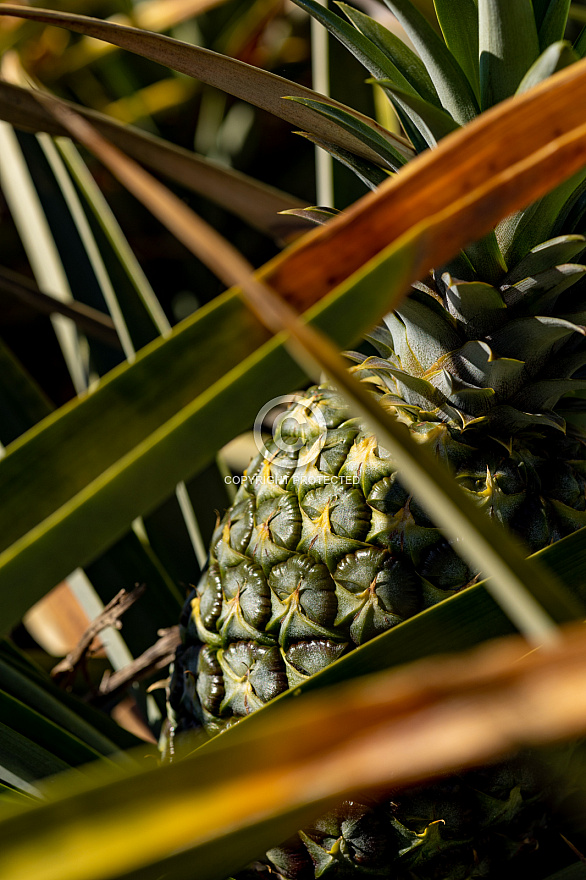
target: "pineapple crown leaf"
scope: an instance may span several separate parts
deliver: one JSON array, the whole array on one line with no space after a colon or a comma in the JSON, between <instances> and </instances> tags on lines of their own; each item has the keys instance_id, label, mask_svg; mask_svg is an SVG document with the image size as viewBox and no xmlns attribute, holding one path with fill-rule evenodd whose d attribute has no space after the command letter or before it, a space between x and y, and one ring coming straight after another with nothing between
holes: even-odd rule
<instances>
[{"instance_id":1,"label":"pineapple crown leaf","mask_svg":"<svg viewBox=\"0 0 586 880\"><path fill-rule=\"evenodd\" d=\"M440 108L442 106L430 76L425 66L419 57L409 48L404 44L402 40L377 21L359 10L342 2L335 3L341 9L354 26L376 45L387 56L397 69L422 98Z\"/></svg>"},{"instance_id":2,"label":"pineapple crown leaf","mask_svg":"<svg viewBox=\"0 0 586 880\"><path fill-rule=\"evenodd\" d=\"M477 335L488 331L499 319L499 313L505 309L505 304L499 291L491 285L481 282L462 282L454 281L447 273L441 277L446 286L446 292L445 296L447 308L454 317L463 323L467 333L472 338Z\"/></svg>"},{"instance_id":3,"label":"pineapple crown leaf","mask_svg":"<svg viewBox=\"0 0 586 880\"><path fill-rule=\"evenodd\" d=\"M460 125L472 120L480 110L471 85L463 70L444 42L421 13L407 0L385 0L386 4L401 23L427 68L443 106Z\"/></svg>"},{"instance_id":4,"label":"pineapple crown leaf","mask_svg":"<svg viewBox=\"0 0 586 880\"><path fill-rule=\"evenodd\" d=\"M586 379L555 379L553 380L542 380L527 386L510 402L514 405L522 406L524 410L532 412L540 412L551 411L555 409L561 397L568 392L586 390Z\"/></svg>"},{"instance_id":5,"label":"pineapple crown leaf","mask_svg":"<svg viewBox=\"0 0 586 880\"><path fill-rule=\"evenodd\" d=\"M374 152L380 157L381 164L392 170L396 171L405 164L406 159L393 144L390 138L385 137L373 127L371 127L362 120L344 109L314 100L292 96L285 99L296 103L300 103L314 110L322 116L333 121L342 128L358 137Z\"/></svg>"},{"instance_id":6,"label":"pineapple crown leaf","mask_svg":"<svg viewBox=\"0 0 586 880\"><path fill-rule=\"evenodd\" d=\"M510 267L514 266L534 248L543 242L561 233L561 229L574 206L586 191L586 170L581 170L547 195L524 210L504 220L498 225L496 233L500 247Z\"/></svg>"},{"instance_id":7,"label":"pineapple crown leaf","mask_svg":"<svg viewBox=\"0 0 586 880\"><path fill-rule=\"evenodd\" d=\"M323 6L314 0L293 0L297 5L306 11L332 33L363 65L376 78L388 78L407 91L416 92L410 81L406 79L390 58L370 39L354 26L343 19L330 9Z\"/></svg>"},{"instance_id":8,"label":"pineapple crown leaf","mask_svg":"<svg viewBox=\"0 0 586 880\"><path fill-rule=\"evenodd\" d=\"M563 206L560 208L559 213L552 226L552 235L557 235L575 232L582 227L579 219L574 220L572 216L576 210L582 203L586 194L586 174L579 174L569 180L571 185L572 181L575 185Z\"/></svg>"},{"instance_id":9,"label":"pineapple crown leaf","mask_svg":"<svg viewBox=\"0 0 586 880\"><path fill-rule=\"evenodd\" d=\"M473 269L478 276L491 283L497 283L508 269L494 231L479 241L471 244L465 250L465 255Z\"/></svg>"},{"instance_id":10,"label":"pineapple crown leaf","mask_svg":"<svg viewBox=\"0 0 586 880\"><path fill-rule=\"evenodd\" d=\"M461 281L446 272L436 277L435 288L416 289L369 339L382 357L354 356L359 365L352 368L368 381L378 383L383 393L393 398L394 405L423 409L433 417L468 430L490 424L492 432L516 432L540 426L565 430L564 420L552 412L566 393L581 392L583 379L577 373L586 364L586 356L579 338L585 335L586 312L581 310L583 294L575 285L586 273L586 266L564 262L584 251L584 236L568 235L545 242L534 248L498 287L481 281ZM553 314L559 297L572 286L569 314Z\"/></svg>"},{"instance_id":11,"label":"pineapple crown leaf","mask_svg":"<svg viewBox=\"0 0 586 880\"><path fill-rule=\"evenodd\" d=\"M401 71L394 63L394 56L390 57L387 50L379 48L380 40L375 41L366 36L355 26L350 25L334 12L313 0L294 0L295 3L310 14L325 27L350 51L375 79L388 79L404 91L417 95L417 88ZM416 151L420 152L430 145L418 128L419 118L399 102L396 108L400 120Z\"/></svg>"},{"instance_id":12,"label":"pineapple crown leaf","mask_svg":"<svg viewBox=\"0 0 586 880\"><path fill-rule=\"evenodd\" d=\"M543 81L558 71L576 62L580 58L569 42L561 40L548 46L529 69L523 78L515 94L520 94Z\"/></svg>"},{"instance_id":13,"label":"pineapple crown leaf","mask_svg":"<svg viewBox=\"0 0 586 880\"><path fill-rule=\"evenodd\" d=\"M478 105L480 102L479 56L478 47L478 9L476 0L461 0L456 4L451 0L434 0L435 11L448 49L457 60L468 79L474 92Z\"/></svg>"},{"instance_id":14,"label":"pineapple crown leaf","mask_svg":"<svg viewBox=\"0 0 586 880\"><path fill-rule=\"evenodd\" d=\"M550 6L553 0L533 0L533 6L535 19L537 27L541 28L545 17Z\"/></svg>"},{"instance_id":15,"label":"pineapple crown leaf","mask_svg":"<svg viewBox=\"0 0 586 880\"><path fill-rule=\"evenodd\" d=\"M381 86L394 97L404 110L410 114L430 147L434 146L445 136L460 127L454 120L450 114L417 96L406 92L397 87L390 80L380 80L370 79L366 82L376 83Z\"/></svg>"},{"instance_id":16,"label":"pineapple crown leaf","mask_svg":"<svg viewBox=\"0 0 586 880\"><path fill-rule=\"evenodd\" d=\"M372 190L376 190L380 184L387 179L388 173L378 166L328 141L307 132L299 131L295 133L307 139L327 152L334 158L349 169L363 182L365 186Z\"/></svg>"},{"instance_id":17,"label":"pineapple crown leaf","mask_svg":"<svg viewBox=\"0 0 586 880\"><path fill-rule=\"evenodd\" d=\"M533 248L529 252L502 280L502 285L514 285L527 277L541 273L551 266L566 263L571 260L584 250L586 246L586 238L581 235L564 235L541 243Z\"/></svg>"},{"instance_id":18,"label":"pineapple crown leaf","mask_svg":"<svg viewBox=\"0 0 586 880\"><path fill-rule=\"evenodd\" d=\"M417 152L435 146L440 139L479 113L477 97L482 93L482 109L535 85L578 59L580 53L562 39L569 10L567 0L534 5L528 0L464 0L456 5L448 0L434 0L443 40L410 0L384 0L402 24L421 58L405 46L401 40L372 18L342 2L337 3L352 25L313 0L294 0L340 40L371 73L372 81L383 87L393 103L403 127ZM494 284L535 245L561 231L576 228L586 209L582 197L586 175L579 173L544 199L500 224L498 232L469 247L458 260L467 262L456 274L471 281L477 275ZM363 120L350 120L348 110L339 110L303 99L299 102L323 115L360 140L381 158L381 165L396 171L409 158L405 151L383 143L385 135L371 133ZM358 167L348 152L310 134L314 143L320 143L372 188L383 178L371 165Z\"/></svg>"},{"instance_id":19,"label":"pineapple crown leaf","mask_svg":"<svg viewBox=\"0 0 586 880\"><path fill-rule=\"evenodd\" d=\"M586 26L585 26L575 41L573 47L574 50L580 58L586 57Z\"/></svg>"},{"instance_id":20,"label":"pineapple crown leaf","mask_svg":"<svg viewBox=\"0 0 586 880\"><path fill-rule=\"evenodd\" d=\"M544 13L539 16L539 41L542 51L552 44L563 39L564 34L570 8L571 0L550 0ZM534 1L534 13L538 22L536 4Z\"/></svg>"},{"instance_id":21,"label":"pineapple crown leaf","mask_svg":"<svg viewBox=\"0 0 586 880\"><path fill-rule=\"evenodd\" d=\"M485 110L515 93L525 74L539 56L539 42L537 28L531 0L517 0L513 3L509 0L479 0L479 35L481 107Z\"/></svg>"}]
</instances>

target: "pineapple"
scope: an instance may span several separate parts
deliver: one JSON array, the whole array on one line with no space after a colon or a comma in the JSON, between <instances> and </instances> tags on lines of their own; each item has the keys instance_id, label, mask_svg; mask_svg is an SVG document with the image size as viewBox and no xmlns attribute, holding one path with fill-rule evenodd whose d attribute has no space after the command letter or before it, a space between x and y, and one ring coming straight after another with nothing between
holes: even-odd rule
<instances>
[{"instance_id":1,"label":"pineapple","mask_svg":"<svg viewBox=\"0 0 586 880\"><path fill-rule=\"evenodd\" d=\"M170 693L171 721L179 731L202 724L214 735L363 643L470 584L476 576L403 487L392 459L348 412L336 389L322 384L297 394L271 440L250 465L235 499L214 532L207 569L186 605ZM586 524L586 434L580 424L586 357L582 255L586 242L580 233L585 175L580 175L532 207L499 225L497 231L418 283L398 310L368 337L369 350L350 354L355 372L410 431L415 441L432 449L472 500L536 551ZM520 765L512 763L405 793L385 804L346 803L247 870L246 876L272 873L288 879L365 874L443 880L505 874L506 861L542 847L539 860L530 861L532 876L546 876L548 830L541 783ZM522 0L435 0L443 41L409 0L385 0L406 31L419 55L363 13L339 3L352 24L310 0L298 0L357 55L390 96L414 153L427 148L492 105L527 88L576 59L584 41L562 42L569 3ZM405 153L380 140L380 166L331 150L373 187L405 162Z\"/></svg>"}]
</instances>

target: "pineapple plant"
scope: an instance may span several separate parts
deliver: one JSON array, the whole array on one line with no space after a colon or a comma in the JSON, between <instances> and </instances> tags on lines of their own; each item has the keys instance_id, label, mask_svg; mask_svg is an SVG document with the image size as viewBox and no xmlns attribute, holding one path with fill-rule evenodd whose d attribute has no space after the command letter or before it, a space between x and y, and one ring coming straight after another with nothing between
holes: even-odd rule
<instances>
[{"instance_id":1,"label":"pineapple plant","mask_svg":"<svg viewBox=\"0 0 586 880\"><path fill-rule=\"evenodd\" d=\"M249 466L232 505L219 522L211 543L208 567L186 603L181 625L183 641L174 665L169 697L171 728L180 731L203 725L211 735L223 730L365 642L471 584L476 576L404 487L391 457L348 411L337 389L325 383L297 394L272 436ZM494 232L416 284L406 301L367 337L368 349L349 354L353 371L421 444L433 452L477 505L523 540L529 552L537 550L586 525L586 435L582 426L585 350L582 218L584 175L578 175L538 203L502 222ZM373 188L408 160L499 102L521 92L578 59L586 41L564 42L569 3L483 0L435 1L441 38L409 0L386 0L417 52L367 15L342 3L338 5L349 21L309 0L296 0L350 49L391 99L406 140L363 137L381 159L377 165L315 138ZM520 765L509 764L413 791L381 804L347 802L248 869L244 876L275 874L284 878L369 875L438 879L499 876L510 870L537 870L535 851L539 846L546 872L549 829L541 782ZM333 113L327 105L299 98L325 117ZM337 115L337 121L356 133L354 119Z\"/></svg>"},{"instance_id":2,"label":"pineapple plant","mask_svg":"<svg viewBox=\"0 0 586 880\"><path fill-rule=\"evenodd\" d=\"M155 767L140 749L137 768L98 768L96 779L47 782L45 801L16 804L0 775L2 876L83 880L131 876L218 880L242 870L241 877L394 876L399 878L546 877L574 861L585 845L560 819L568 803L520 759L372 799L376 786L412 784L459 766L468 727L453 705L454 695L476 721L483 713L473 686L495 678L494 654L429 660L426 675L409 669L307 696L301 692L370 669L406 661L511 631L505 613L494 623L494 607L481 584L455 597L478 573L459 559L491 516L522 537L528 549L543 546L581 526L581 325L582 174L444 266L457 249L445 218L457 216L458 247L467 204L484 204L495 220L513 200L499 187L515 175L516 206L529 187L518 166L548 167L558 182L586 161L586 139L567 87L586 82L583 65L480 122L450 143L469 146L515 113L536 135L527 139L486 168L489 187L478 186L479 157L472 153L474 196L460 200L455 176L438 174L455 152L449 144L400 172L406 161L505 97L530 86L582 54L561 40L568 4L436 3L445 36L443 44L408 3L394 4L425 64L357 10L346 9L354 25L308 2L303 3L353 50L395 102L406 137L398 137L349 110L298 87L310 136L375 187L396 171L398 179L280 257L264 274L284 297L305 308L311 300L296 258L318 244L322 296L346 276L331 270L336 241L353 246L360 279L331 293L330 334L345 346L400 289L412 243L425 269L408 298L350 359L370 403L417 446L431 451L483 513L471 510L471 530L459 546L443 538L389 455L346 410L340 394L327 384L298 394L248 472L235 502L215 531L208 570L185 609L171 697L173 722L179 730L202 724L214 737L193 755ZM177 327L10 449L0 465L4 523L0 580L6 628L51 583L78 565L86 565L139 514L147 514L254 415L262 396L294 387L288 359L263 359L274 346L233 290ZM53 760L18 737L25 720L34 743L56 733L32 712L23 720L23 660L4 646L1 665L5 687L7 658L14 666L3 754L31 779L62 768L75 743L63 730ZM210 80L220 57L175 40L67 13L3 5L3 13L64 24L161 59L205 59ZM68 132L120 169L121 160L82 131L62 101L37 100L31 91L1 83L0 116L61 135ZM513 685L509 717L525 743L551 718L558 736L563 708L575 711L576 655L557 678L563 702L551 680L540 703ZM101 129L140 155L147 145L179 179L192 158L93 114ZM583 529L542 554L568 584L580 583ZM407 703L444 697L444 723L432 712L432 748L416 748L417 725L403 715L407 679ZM519 561L520 579L555 621L567 619L555 582L539 589L539 567ZM530 655L520 638L513 653L542 685L556 661L555 653ZM158 189L178 233L195 225L184 204ZM309 825L323 800L369 787ZM272 75L244 67L251 82L289 93ZM437 467L426 484L453 497ZM253 351L254 370L224 375ZM428 175L411 207L405 185ZM402 226L376 212L382 202L402 218ZM514 554L499 546L497 556L514 571ZM112 745L93 735L87 744L110 753ZM6 358L6 369L26 388L25 376ZM32 708L47 712L47 700L36 690ZM497 679L508 684L509 648ZM381 267L399 266L385 289ZM52 721L69 722L49 700ZM374 274L368 259L385 248ZM398 236L411 226L407 248ZM68 730L87 738L84 724ZM444 213L448 186L455 197ZM64 834L80 846L63 847ZM423 223L422 203L433 220ZM334 373L343 389L344 369Z\"/></svg>"}]
</instances>

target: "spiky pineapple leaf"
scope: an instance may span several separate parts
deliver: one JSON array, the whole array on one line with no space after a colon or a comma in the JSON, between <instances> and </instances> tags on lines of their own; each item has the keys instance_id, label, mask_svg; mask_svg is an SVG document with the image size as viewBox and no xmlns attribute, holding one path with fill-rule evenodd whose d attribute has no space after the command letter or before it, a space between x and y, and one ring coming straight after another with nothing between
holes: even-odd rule
<instances>
[{"instance_id":1,"label":"spiky pineapple leaf","mask_svg":"<svg viewBox=\"0 0 586 880\"><path fill-rule=\"evenodd\" d=\"M290 207L302 207L302 202L293 196L261 183L237 171L224 167L150 134L120 123L104 114L78 107L78 111L95 125L101 133L127 153L151 169L186 188L203 196L235 214L273 237L285 236L288 228L296 229L296 224L277 219L278 213ZM0 118L20 128L37 132L43 131L56 136L65 136L65 131L35 99L31 90L1 81L0 86Z\"/></svg>"},{"instance_id":2,"label":"spiky pineapple leaf","mask_svg":"<svg viewBox=\"0 0 586 880\"><path fill-rule=\"evenodd\" d=\"M576 62L580 58L568 42L560 41L551 45L546 49L542 53L525 75L516 92L519 94L540 83L558 71Z\"/></svg>"},{"instance_id":3,"label":"spiky pineapple leaf","mask_svg":"<svg viewBox=\"0 0 586 880\"><path fill-rule=\"evenodd\" d=\"M417 92L384 50L378 48L379 42L370 39L359 30L352 27L325 6L315 0L293 0L300 6L308 11L314 19L322 24L345 45L376 79L388 79L403 91L417 98ZM399 117L416 150L424 149L426 145L419 132L419 117L400 101ZM401 111L405 112L405 117Z\"/></svg>"},{"instance_id":4,"label":"spiky pineapple leaf","mask_svg":"<svg viewBox=\"0 0 586 880\"><path fill-rule=\"evenodd\" d=\"M306 138L317 146L323 149L352 171L365 185L369 189L373 190L377 189L379 185L388 179L389 173L385 171L380 167L358 157L351 153L340 148L335 145L307 132L298 132L296 133Z\"/></svg>"},{"instance_id":5,"label":"spiky pineapple leaf","mask_svg":"<svg viewBox=\"0 0 586 880\"><path fill-rule=\"evenodd\" d=\"M120 759L122 750L138 745L139 741L132 735L121 728L107 716L56 686L49 677L36 668L8 642L3 639L0 643L0 688L6 693L24 702L28 707L67 731L90 748L102 755L112 755L117 752Z\"/></svg>"},{"instance_id":6,"label":"spiky pineapple leaf","mask_svg":"<svg viewBox=\"0 0 586 880\"><path fill-rule=\"evenodd\" d=\"M531 0L522 0L512 3L508 0L479 0L479 35L481 108L485 110L514 94L527 71L537 59L539 54L539 43L533 8Z\"/></svg>"},{"instance_id":7,"label":"spiky pineapple leaf","mask_svg":"<svg viewBox=\"0 0 586 880\"><path fill-rule=\"evenodd\" d=\"M503 284L513 285L530 276L534 276L554 266L571 262L574 258L586 248L586 238L581 235L565 235L541 243L532 249L503 279Z\"/></svg>"},{"instance_id":8,"label":"spiky pineapple leaf","mask_svg":"<svg viewBox=\"0 0 586 880\"><path fill-rule=\"evenodd\" d=\"M583 58L586 53L586 27L584 27L580 34L576 39L573 45L574 50L578 55L579 57Z\"/></svg>"},{"instance_id":9,"label":"spiky pineapple leaf","mask_svg":"<svg viewBox=\"0 0 586 880\"><path fill-rule=\"evenodd\" d=\"M544 51L550 44L563 40L567 23L571 0L550 0L546 11L542 21L539 25L539 41L541 50Z\"/></svg>"},{"instance_id":10,"label":"spiky pineapple leaf","mask_svg":"<svg viewBox=\"0 0 586 880\"><path fill-rule=\"evenodd\" d=\"M433 0L439 23L447 46L458 62L466 75L473 89L476 99L480 102L479 60L478 41L478 9L476 0L461 0L456 6L452 0Z\"/></svg>"},{"instance_id":11,"label":"spiky pineapple leaf","mask_svg":"<svg viewBox=\"0 0 586 880\"><path fill-rule=\"evenodd\" d=\"M298 127L312 131L366 158L373 158L360 142L300 105L283 102L283 96L288 95L327 102L336 106L343 106L331 99L263 70L220 54L162 35L86 16L2 3L0 7L0 14L22 18L66 28L116 45L221 89L231 94L266 110ZM365 123L376 127L376 123L364 116Z\"/></svg>"},{"instance_id":12,"label":"spiky pineapple leaf","mask_svg":"<svg viewBox=\"0 0 586 880\"><path fill-rule=\"evenodd\" d=\"M498 241L494 232L491 232L481 240L466 247L462 255L468 259L479 277L491 283L498 283L506 269L508 268Z\"/></svg>"},{"instance_id":13,"label":"spiky pineapple leaf","mask_svg":"<svg viewBox=\"0 0 586 880\"><path fill-rule=\"evenodd\" d=\"M380 135L375 131L364 125L360 119L345 111L321 102L301 98L291 97L292 101L302 103L326 118L335 120L338 125L360 137L370 148L389 169L396 171L406 163L404 156L395 149L388 139Z\"/></svg>"},{"instance_id":14,"label":"spiky pineapple leaf","mask_svg":"<svg viewBox=\"0 0 586 880\"><path fill-rule=\"evenodd\" d=\"M75 766L95 760L101 757L100 753L92 748L65 729L30 707L24 702L0 690L0 714L13 734L23 737L49 752L59 761L68 766ZM20 759L23 765L27 767L25 750ZM5 761L4 744L0 740L0 749ZM39 766L35 765L30 769L34 775Z\"/></svg>"},{"instance_id":15,"label":"spiky pineapple leaf","mask_svg":"<svg viewBox=\"0 0 586 880\"><path fill-rule=\"evenodd\" d=\"M323 225L341 212L327 207L315 206L309 206L303 209L293 209L293 213L309 220L312 224Z\"/></svg>"},{"instance_id":16,"label":"spiky pineapple leaf","mask_svg":"<svg viewBox=\"0 0 586 880\"><path fill-rule=\"evenodd\" d=\"M472 120L478 113L478 106L474 92L466 75L443 41L425 18L409 0L385 0L386 4L396 16L403 26L424 63L431 77L443 106L459 124L464 124Z\"/></svg>"},{"instance_id":17,"label":"spiky pineapple leaf","mask_svg":"<svg viewBox=\"0 0 586 880\"><path fill-rule=\"evenodd\" d=\"M357 28L379 48L392 62L422 98L441 108L440 101L432 81L421 59L411 50L394 34L374 19L357 9L342 2L337 2L337 5Z\"/></svg>"},{"instance_id":18,"label":"spiky pineapple leaf","mask_svg":"<svg viewBox=\"0 0 586 880\"><path fill-rule=\"evenodd\" d=\"M459 127L450 114L417 96L408 93L395 86L390 80L369 80L375 82L386 90L401 104L412 110L418 119L418 126L431 147L436 146L441 139L455 130Z\"/></svg>"},{"instance_id":19,"label":"spiky pineapple leaf","mask_svg":"<svg viewBox=\"0 0 586 880\"><path fill-rule=\"evenodd\" d=\"M569 212L574 204L583 193L586 186L586 173L580 170L568 180L525 210L506 219L499 224L497 231L497 238L508 265L514 266L533 248L561 232L560 226L565 214Z\"/></svg>"},{"instance_id":20,"label":"spiky pineapple leaf","mask_svg":"<svg viewBox=\"0 0 586 880\"><path fill-rule=\"evenodd\" d=\"M535 19L538 30L541 27L549 6L552 0L532 0L533 4Z\"/></svg>"}]
</instances>

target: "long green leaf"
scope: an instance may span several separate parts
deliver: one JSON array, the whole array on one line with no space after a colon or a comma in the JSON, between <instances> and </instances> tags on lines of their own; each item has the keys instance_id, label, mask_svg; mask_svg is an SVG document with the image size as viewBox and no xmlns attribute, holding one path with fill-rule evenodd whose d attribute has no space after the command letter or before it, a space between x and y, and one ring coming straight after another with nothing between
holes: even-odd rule
<instances>
[{"instance_id":1,"label":"long green leaf","mask_svg":"<svg viewBox=\"0 0 586 880\"><path fill-rule=\"evenodd\" d=\"M387 167L396 171L405 164L405 159L393 146L389 141L362 124L361 120L357 119L352 115L323 103L311 101L309 106L321 115L334 120L342 127L359 135L372 150L378 154L380 165L382 160ZM307 99L293 98L294 101L305 103Z\"/></svg>"},{"instance_id":2,"label":"long green leaf","mask_svg":"<svg viewBox=\"0 0 586 880\"><path fill-rule=\"evenodd\" d=\"M480 101L478 33L478 9L476 0L459 0L457 7L452 0L434 0L434 4L440 25L447 47L457 60L472 86L476 99Z\"/></svg>"},{"instance_id":3,"label":"long green leaf","mask_svg":"<svg viewBox=\"0 0 586 880\"><path fill-rule=\"evenodd\" d=\"M415 48L423 60L430 74L443 106L458 123L462 125L472 120L478 112L478 105L471 85L462 69L445 44L424 17L409 0L385 0L386 4L397 17L405 29Z\"/></svg>"},{"instance_id":4,"label":"long green leaf","mask_svg":"<svg viewBox=\"0 0 586 880\"><path fill-rule=\"evenodd\" d=\"M539 43L532 4L531 0L518 0L512 4L509 0L479 0L479 37L481 104L483 111L514 94L526 72L536 60L539 54Z\"/></svg>"},{"instance_id":5,"label":"long green leaf","mask_svg":"<svg viewBox=\"0 0 586 880\"><path fill-rule=\"evenodd\" d=\"M59 146L78 189L73 191L68 175L56 154L52 158L55 175L66 199L74 226L74 232L79 234L108 309L114 318L128 358L133 358L137 348L161 334L168 333L170 326L156 297L132 253L110 209L71 141L60 138ZM136 657L155 641L159 627L174 623L181 601L174 584L146 540L140 542L131 532L86 569L103 603L110 601L122 585L129 590L138 582L145 582L147 590L140 603L131 608L125 619L124 637ZM182 483L175 491L184 493L182 514L178 497L166 503L166 513L172 507L178 521L169 556L174 559L189 552L191 579L199 569L191 538L199 533L185 489ZM159 526L155 511L152 515L155 519L144 526L156 540ZM50 157L49 143L44 143L45 149Z\"/></svg>"},{"instance_id":6,"label":"long green leaf","mask_svg":"<svg viewBox=\"0 0 586 880\"><path fill-rule=\"evenodd\" d=\"M205 82L270 112L305 130L311 131L359 155L372 160L372 156L359 141L300 105L282 101L286 95L327 102L333 106L344 107L339 103L275 75L226 56L161 35L85 16L7 4L0 4L0 13L63 27L113 44ZM367 117L363 117L366 124L377 125Z\"/></svg>"},{"instance_id":7,"label":"long green leaf","mask_svg":"<svg viewBox=\"0 0 586 880\"><path fill-rule=\"evenodd\" d=\"M70 290L81 303L111 316L122 347L127 356L133 352L126 323L120 311L111 281L106 271L102 257L97 247L73 184L51 139L44 134L35 136L27 133L19 133L18 140L33 184L38 195L41 210L51 231L55 247ZM122 351L110 347L104 347L101 342L90 337L88 341L93 367L100 375L121 361Z\"/></svg>"},{"instance_id":8,"label":"long green leaf","mask_svg":"<svg viewBox=\"0 0 586 880\"><path fill-rule=\"evenodd\" d=\"M72 765L70 761L65 761L55 755L48 749L8 726L0 721L0 779L26 792L33 792L36 782L45 777L57 774L69 769Z\"/></svg>"},{"instance_id":9,"label":"long green leaf","mask_svg":"<svg viewBox=\"0 0 586 880\"><path fill-rule=\"evenodd\" d=\"M542 51L555 42L563 40L569 12L571 0L550 0L548 7L542 22L539 28L539 37L540 47Z\"/></svg>"},{"instance_id":10,"label":"long green leaf","mask_svg":"<svg viewBox=\"0 0 586 880\"><path fill-rule=\"evenodd\" d=\"M374 19L357 9L342 2L337 2L338 6L356 27L382 51L388 57L421 97L441 108L441 105L432 81L421 59L394 34Z\"/></svg>"},{"instance_id":11,"label":"long green leaf","mask_svg":"<svg viewBox=\"0 0 586 880\"><path fill-rule=\"evenodd\" d=\"M6 642L2 641L0 645L0 689L23 701L29 707L64 729L102 755L110 755L138 745L138 740L132 735L118 726L106 715L96 710L69 694L57 688L48 676L33 667Z\"/></svg>"},{"instance_id":12,"label":"long green leaf","mask_svg":"<svg viewBox=\"0 0 586 880\"><path fill-rule=\"evenodd\" d=\"M517 90L518 95L519 94L538 84L554 74L556 72L576 62L579 58L578 54L574 51L569 43L561 41L551 45L541 54L537 60L526 73Z\"/></svg>"},{"instance_id":13,"label":"long green leaf","mask_svg":"<svg viewBox=\"0 0 586 880\"><path fill-rule=\"evenodd\" d=\"M110 301L110 309L117 312L118 323L126 328L126 354L133 357L135 351L160 334L165 334L170 328L169 322L137 259L131 249L105 198L72 142L68 138L58 137L56 144L74 184L90 230L86 237L93 237L95 244L91 243L89 247L97 247L115 291L115 302ZM131 130L126 127L125 133L133 139ZM182 161L175 156L175 165L180 165ZM29 93L27 97L35 102L33 94ZM155 144L155 153L158 154L158 144Z\"/></svg>"},{"instance_id":14,"label":"long green leaf","mask_svg":"<svg viewBox=\"0 0 586 880\"><path fill-rule=\"evenodd\" d=\"M177 619L182 603L181 595L148 546L141 544L135 534L129 533L113 546L99 559L87 567L86 572L103 602L108 602L122 588L129 590L138 582L144 582L147 586L146 596L128 612L125 619L124 638L135 656L147 649L156 639L159 627L172 625ZM0 347L4 369L0 386L0 404L3 414L0 438L5 444L10 442L47 416L52 411L52 407L35 384L9 353ZM90 760L89 753L84 760ZM46 189L51 185L46 181Z\"/></svg>"},{"instance_id":15,"label":"long green leaf","mask_svg":"<svg viewBox=\"0 0 586 880\"><path fill-rule=\"evenodd\" d=\"M435 146L442 138L456 130L459 126L445 110L440 109L418 97L406 93L397 88L388 80L374 80L393 96L396 100L405 105L411 110L415 112L421 121L422 126L426 131L426 138L431 146Z\"/></svg>"},{"instance_id":16,"label":"long green leaf","mask_svg":"<svg viewBox=\"0 0 586 880\"><path fill-rule=\"evenodd\" d=\"M328 152L341 163L351 170L365 185L368 189L375 190L384 181L388 179L388 172L386 172L380 167L361 159L353 154L315 136L304 132L297 133Z\"/></svg>"},{"instance_id":17,"label":"long green leaf","mask_svg":"<svg viewBox=\"0 0 586 880\"><path fill-rule=\"evenodd\" d=\"M73 298L54 237L42 207L41 198L32 181L31 174L16 133L6 123L0 123L0 180L6 200L12 215L34 276L40 288L57 299L68 301ZM87 366L81 350L75 326L69 319L56 313L51 320L66 365L74 387L78 393L87 388Z\"/></svg>"},{"instance_id":18,"label":"long green leaf","mask_svg":"<svg viewBox=\"0 0 586 880\"><path fill-rule=\"evenodd\" d=\"M49 752L66 765L75 766L95 760L100 757L100 753L70 733L64 728L47 719L19 699L13 697L0 690L0 717L6 720L13 733L25 737L33 743ZM26 753L20 759L26 763ZM1 760L5 760L3 748ZM34 766L33 773L38 768Z\"/></svg>"}]
</instances>

